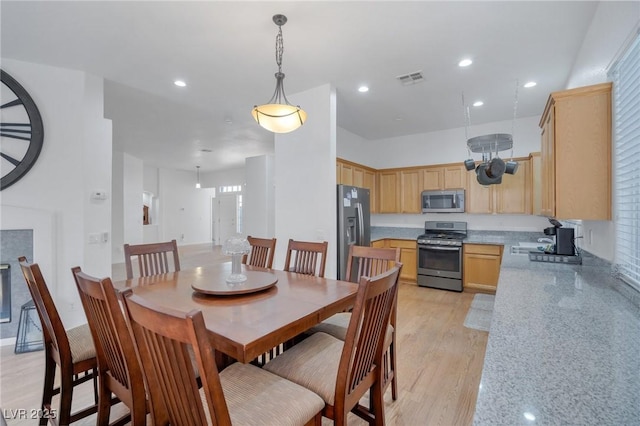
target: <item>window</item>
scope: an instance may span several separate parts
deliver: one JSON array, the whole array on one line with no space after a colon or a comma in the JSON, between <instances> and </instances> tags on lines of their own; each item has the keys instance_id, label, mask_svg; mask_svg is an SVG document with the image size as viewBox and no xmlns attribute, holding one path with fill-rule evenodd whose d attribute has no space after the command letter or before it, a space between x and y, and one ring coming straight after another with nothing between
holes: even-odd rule
<instances>
[{"instance_id":1,"label":"window","mask_svg":"<svg viewBox=\"0 0 640 426\"><path fill-rule=\"evenodd\" d=\"M240 185L232 185L230 186L221 186L219 187L219 191L221 194L224 193L228 193L241 192L242 190L242 186Z\"/></svg>"},{"instance_id":2,"label":"window","mask_svg":"<svg viewBox=\"0 0 640 426\"><path fill-rule=\"evenodd\" d=\"M614 210L616 215L615 226L615 262L619 277L640 291L640 99L640 36L637 36L621 59L612 69L610 75L614 84L613 105L614 127Z\"/></svg>"},{"instance_id":3,"label":"window","mask_svg":"<svg viewBox=\"0 0 640 426\"><path fill-rule=\"evenodd\" d=\"M237 226L236 232L239 234L243 234L243 208L242 195L238 195L237 198L236 220Z\"/></svg>"}]
</instances>

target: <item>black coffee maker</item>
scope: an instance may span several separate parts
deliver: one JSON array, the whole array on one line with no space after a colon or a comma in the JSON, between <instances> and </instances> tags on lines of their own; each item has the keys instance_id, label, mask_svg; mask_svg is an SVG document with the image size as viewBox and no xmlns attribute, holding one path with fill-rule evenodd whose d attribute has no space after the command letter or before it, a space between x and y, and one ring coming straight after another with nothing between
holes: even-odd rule
<instances>
[{"instance_id":1,"label":"black coffee maker","mask_svg":"<svg viewBox=\"0 0 640 426\"><path fill-rule=\"evenodd\" d=\"M575 237L573 228L564 228L562 224L553 218L548 219L553 226L544 229L544 235L555 236L555 250L549 254L575 256L575 250L574 241Z\"/></svg>"}]
</instances>

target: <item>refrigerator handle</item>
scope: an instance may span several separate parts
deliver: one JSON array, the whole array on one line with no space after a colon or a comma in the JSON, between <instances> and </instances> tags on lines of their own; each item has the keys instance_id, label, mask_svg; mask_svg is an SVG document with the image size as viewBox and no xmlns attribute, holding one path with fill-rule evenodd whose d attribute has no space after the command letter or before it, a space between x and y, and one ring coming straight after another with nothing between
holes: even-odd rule
<instances>
[{"instance_id":1,"label":"refrigerator handle","mask_svg":"<svg viewBox=\"0 0 640 426\"><path fill-rule=\"evenodd\" d=\"M356 207L358 222L357 226L358 238L356 242L357 245L362 245L364 240L364 224L363 213L362 204L358 203L356 203L355 207Z\"/></svg>"}]
</instances>

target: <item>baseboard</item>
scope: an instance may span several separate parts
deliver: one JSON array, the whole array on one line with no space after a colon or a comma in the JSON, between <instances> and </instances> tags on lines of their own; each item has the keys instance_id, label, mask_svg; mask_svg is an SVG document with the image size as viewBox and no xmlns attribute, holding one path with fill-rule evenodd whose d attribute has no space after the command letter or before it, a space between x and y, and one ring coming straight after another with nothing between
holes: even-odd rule
<instances>
[{"instance_id":1,"label":"baseboard","mask_svg":"<svg viewBox=\"0 0 640 426\"><path fill-rule=\"evenodd\" d=\"M0 339L0 346L11 346L9 345L15 346L16 340L15 336L10 338L6 338Z\"/></svg>"}]
</instances>

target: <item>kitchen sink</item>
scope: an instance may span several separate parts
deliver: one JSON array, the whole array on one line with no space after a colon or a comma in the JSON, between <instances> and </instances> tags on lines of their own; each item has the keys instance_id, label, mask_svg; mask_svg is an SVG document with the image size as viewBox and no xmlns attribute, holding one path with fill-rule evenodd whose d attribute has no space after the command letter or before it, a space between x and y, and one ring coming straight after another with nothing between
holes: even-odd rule
<instances>
[{"instance_id":1,"label":"kitchen sink","mask_svg":"<svg viewBox=\"0 0 640 426\"><path fill-rule=\"evenodd\" d=\"M531 251L538 251L538 247L544 247L547 243L531 242L520 242L515 245L511 245L510 252L512 254L527 255Z\"/></svg>"}]
</instances>

